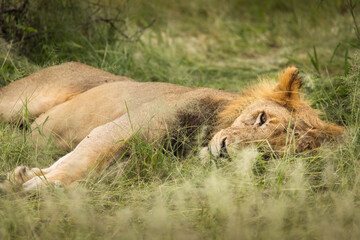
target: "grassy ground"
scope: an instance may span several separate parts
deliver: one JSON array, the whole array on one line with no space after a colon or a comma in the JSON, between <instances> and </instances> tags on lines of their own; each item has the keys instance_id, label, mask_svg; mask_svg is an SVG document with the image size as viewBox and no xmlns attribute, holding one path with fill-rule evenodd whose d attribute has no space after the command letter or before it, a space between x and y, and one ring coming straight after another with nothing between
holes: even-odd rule
<instances>
[{"instance_id":1,"label":"grassy ground","mask_svg":"<svg viewBox=\"0 0 360 240\"><path fill-rule=\"evenodd\" d=\"M353 1L289 1L281 0L265 1L235 0L217 1L213 0L181 1L168 0L146 1L105 1L115 5L95 12L96 6L83 1L49 1L39 0L34 2L12 30L15 33L0 43L0 85L5 85L44 67L72 60L79 61L121 75L125 75L140 81L165 81L194 87L207 86L238 92L245 87L258 81L258 76L275 77L280 69L288 65L298 66L305 82L304 88L314 107L326 112L322 117L346 126L347 133L340 144L329 144L309 154L270 159L266 159L254 149L245 149L231 162L210 163L203 166L196 154L180 160L156 147L137 142L132 145L134 153L129 157L131 164L116 163L100 175L88 177L76 186L67 188L50 188L43 192L26 195L20 192L0 196L0 239L301 239L360 239L360 166L359 162L360 76L359 36L354 19L360 16L358 7L354 8L353 17L349 6ZM20 165L46 167L57 159L62 153L51 144L43 148L33 148L26 131L13 124L0 123L0 173L5 173ZM113 21L115 28L102 19L117 19L122 21Z\"/></svg>"}]
</instances>

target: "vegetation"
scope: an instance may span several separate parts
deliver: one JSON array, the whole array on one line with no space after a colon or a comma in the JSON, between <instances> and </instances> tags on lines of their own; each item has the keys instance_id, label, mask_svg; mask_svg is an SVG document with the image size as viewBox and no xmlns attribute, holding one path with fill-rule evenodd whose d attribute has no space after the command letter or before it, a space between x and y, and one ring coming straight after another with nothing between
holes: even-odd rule
<instances>
[{"instance_id":1,"label":"vegetation","mask_svg":"<svg viewBox=\"0 0 360 240\"><path fill-rule=\"evenodd\" d=\"M0 239L285 239L360 239L360 161L360 69L359 7L356 0L306 0L302 1L288 0L226 0L222 1L210 0L182 1L168 0L146 1L34 0L0 0L0 29L2 37L0 43L0 87L45 67L68 61L79 61L119 75L124 75L140 81L163 81L195 87L206 86L239 92L247 86L258 81L258 77L276 77L278 71L288 65L295 65L300 68L307 96L315 108L324 112L323 118L345 126L347 134L337 143L329 144L311 153L280 157L266 158L254 149L244 149L230 162L223 160L202 165L195 148L193 154L179 160L169 151L134 140L128 163L124 159L120 159L100 175L93 175L73 186L66 188L50 187L44 191L27 194L17 192L0 195ZM62 153L51 144L43 148L36 148L27 137L28 129L17 124L0 123L0 173L4 174L19 165L46 167L55 161Z\"/></svg>"}]
</instances>

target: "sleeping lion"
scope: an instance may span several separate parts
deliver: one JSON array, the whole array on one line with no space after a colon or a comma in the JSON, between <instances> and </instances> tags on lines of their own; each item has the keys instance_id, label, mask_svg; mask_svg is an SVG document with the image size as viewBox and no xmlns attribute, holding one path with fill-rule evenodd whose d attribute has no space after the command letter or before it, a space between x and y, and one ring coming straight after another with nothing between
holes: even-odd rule
<instances>
[{"instance_id":1,"label":"sleeping lion","mask_svg":"<svg viewBox=\"0 0 360 240\"><path fill-rule=\"evenodd\" d=\"M148 143L153 143L171 139L170 143L176 146L175 152L182 147L176 141L180 133L189 137L201 136L203 145L214 158L225 156L235 149L254 144L262 146L266 151L280 153L287 151L298 152L310 150L320 146L325 141L341 135L342 127L320 120L317 111L311 108L300 96L301 81L298 77L298 70L294 67L290 67L280 74L278 83L274 86L264 83L248 90L242 95L210 88L191 88L168 83L152 82L137 82L131 79L114 75L80 63L72 62L47 68L10 84L0 89L0 120L7 122L18 121L25 111L33 118L31 136L38 145L44 144L50 136L58 147L69 152L51 166L43 169L20 166L10 173L2 186L19 185L26 191L35 189L51 184L69 185L83 178L92 170L99 172L110 164L114 159L118 158L128 151L129 141L135 138Z\"/></svg>"}]
</instances>

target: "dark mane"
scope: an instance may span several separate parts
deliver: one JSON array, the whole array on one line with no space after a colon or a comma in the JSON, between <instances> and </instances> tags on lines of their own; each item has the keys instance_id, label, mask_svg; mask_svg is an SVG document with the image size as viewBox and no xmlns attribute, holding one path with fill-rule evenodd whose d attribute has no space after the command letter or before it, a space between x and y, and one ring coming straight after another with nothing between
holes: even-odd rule
<instances>
[{"instance_id":1,"label":"dark mane","mask_svg":"<svg viewBox=\"0 0 360 240\"><path fill-rule=\"evenodd\" d=\"M165 148L174 152L175 156L183 156L194 150L194 146L204 146L208 144L218 126L218 114L224 110L225 106L227 106L229 102L228 100L220 99L214 99L210 97L206 97L190 103L176 113L176 119L174 131L170 132L165 142Z\"/></svg>"}]
</instances>

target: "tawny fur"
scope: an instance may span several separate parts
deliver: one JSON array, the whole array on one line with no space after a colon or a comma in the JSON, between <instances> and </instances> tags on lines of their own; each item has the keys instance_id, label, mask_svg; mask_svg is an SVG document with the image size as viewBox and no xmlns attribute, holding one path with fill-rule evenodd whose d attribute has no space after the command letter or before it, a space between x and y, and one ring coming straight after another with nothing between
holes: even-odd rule
<instances>
[{"instance_id":1,"label":"tawny fur","mask_svg":"<svg viewBox=\"0 0 360 240\"><path fill-rule=\"evenodd\" d=\"M342 127L322 121L318 116L318 112L310 107L302 98L300 93L301 81L298 76L298 70L294 67L289 67L279 75L279 82L275 87L266 82L248 90L241 95L209 88L190 88L167 83L140 83L124 77L116 76L80 63L68 63L51 67L14 82L0 90L0 120L9 122L19 119L25 108L34 120L32 124L32 138L41 146L50 136L57 146L70 152L51 166L43 169L20 166L8 175L8 181L3 183L0 188L16 184L20 185L27 191L50 184L69 185L84 177L94 169L98 171L107 167L112 160L122 155L128 148L127 144L133 137L148 142L160 142L165 138L170 138L172 144L178 148L176 141L180 135L192 136L199 132L200 128L206 129L202 136L204 144L215 157L220 156L224 153L251 144L265 143L271 151L283 152L289 149L299 152L309 150L321 145L323 141L342 134Z\"/></svg>"}]
</instances>

